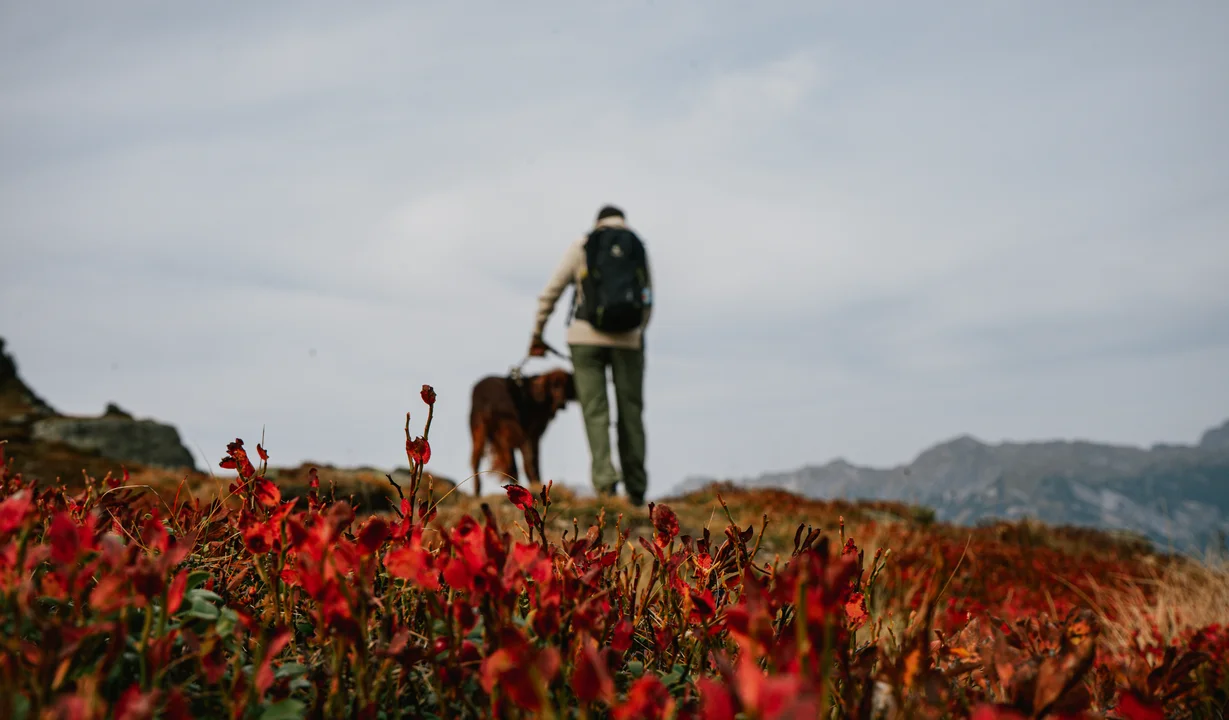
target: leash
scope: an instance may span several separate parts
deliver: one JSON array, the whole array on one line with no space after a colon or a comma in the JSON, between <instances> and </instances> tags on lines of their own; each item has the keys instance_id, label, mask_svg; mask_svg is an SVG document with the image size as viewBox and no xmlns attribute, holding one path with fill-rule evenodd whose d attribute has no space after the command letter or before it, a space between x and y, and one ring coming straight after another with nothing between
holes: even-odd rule
<instances>
[{"instance_id":1,"label":"leash","mask_svg":"<svg viewBox=\"0 0 1229 720\"><path fill-rule=\"evenodd\" d=\"M512 367L509 372L509 376L519 387L523 382L523 367L533 356L527 354L523 360L518 364ZM548 353L552 354L572 364L572 359L568 356L562 353L543 341L542 344Z\"/></svg>"}]
</instances>

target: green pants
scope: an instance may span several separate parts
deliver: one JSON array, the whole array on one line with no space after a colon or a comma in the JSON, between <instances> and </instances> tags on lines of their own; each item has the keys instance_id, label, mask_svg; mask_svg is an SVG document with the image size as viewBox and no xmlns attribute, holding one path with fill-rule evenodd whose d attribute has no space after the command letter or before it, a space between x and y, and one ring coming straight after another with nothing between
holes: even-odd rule
<instances>
[{"instance_id":1,"label":"green pants","mask_svg":"<svg viewBox=\"0 0 1229 720\"><path fill-rule=\"evenodd\" d=\"M594 488L600 494L614 494L620 478L612 463L610 433L610 416L607 389L607 366L611 371L615 392L618 447L622 481L628 497L635 504L643 504L647 486L647 474L645 468L646 440L642 417L644 358L643 350L586 345L570 345L577 398L581 405L591 457L591 475Z\"/></svg>"}]
</instances>

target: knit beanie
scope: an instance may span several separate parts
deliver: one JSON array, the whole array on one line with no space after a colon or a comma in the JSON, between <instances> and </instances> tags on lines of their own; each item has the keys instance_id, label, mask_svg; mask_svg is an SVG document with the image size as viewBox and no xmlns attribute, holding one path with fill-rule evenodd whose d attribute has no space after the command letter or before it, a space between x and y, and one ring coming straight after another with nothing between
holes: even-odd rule
<instances>
[{"instance_id":1,"label":"knit beanie","mask_svg":"<svg viewBox=\"0 0 1229 720\"><path fill-rule=\"evenodd\" d=\"M610 217L625 217L624 212L619 208L613 205L608 204L601 208L597 216L599 222L604 219Z\"/></svg>"}]
</instances>

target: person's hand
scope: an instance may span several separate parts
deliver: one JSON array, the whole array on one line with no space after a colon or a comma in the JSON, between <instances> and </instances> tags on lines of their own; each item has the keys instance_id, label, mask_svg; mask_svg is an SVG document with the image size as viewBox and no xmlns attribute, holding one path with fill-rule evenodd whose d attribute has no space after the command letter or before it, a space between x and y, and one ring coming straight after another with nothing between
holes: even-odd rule
<instances>
[{"instance_id":1,"label":"person's hand","mask_svg":"<svg viewBox=\"0 0 1229 720\"><path fill-rule=\"evenodd\" d=\"M532 337L528 354L532 357L544 357L547 351L546 345L540 335L536 334Z\"/></svg>"}]
</instances>

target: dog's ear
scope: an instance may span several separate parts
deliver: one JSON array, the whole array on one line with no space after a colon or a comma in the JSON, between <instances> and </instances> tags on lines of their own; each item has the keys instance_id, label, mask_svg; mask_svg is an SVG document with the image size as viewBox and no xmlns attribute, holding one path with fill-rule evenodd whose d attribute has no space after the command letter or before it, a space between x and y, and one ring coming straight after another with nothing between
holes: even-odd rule
<instances>
[{"instance_id":1,"label":"dog's ear","mask_svg":"<svg viewBox=\"0 0 1229 720\"><path fill-rule=\"evenodd\" d=\"M528 384L530 397L536 402L542 403L547 401L548 397L547 378L543 376L536 376L528 379Z\"/></svg>"},{"instance_id":2,"label":"dog's ear","mask_svg":"<svg viewBox=\"0 0 1229 720\"><path fill-rule=\"evenodd\" d=\"M568 389L570 382L570 376L564 372L559 372L553 373L550 379L551 389L551 394L556 408L560 409L566 405L568 398Z\"/></svg>"}]
</instances>

